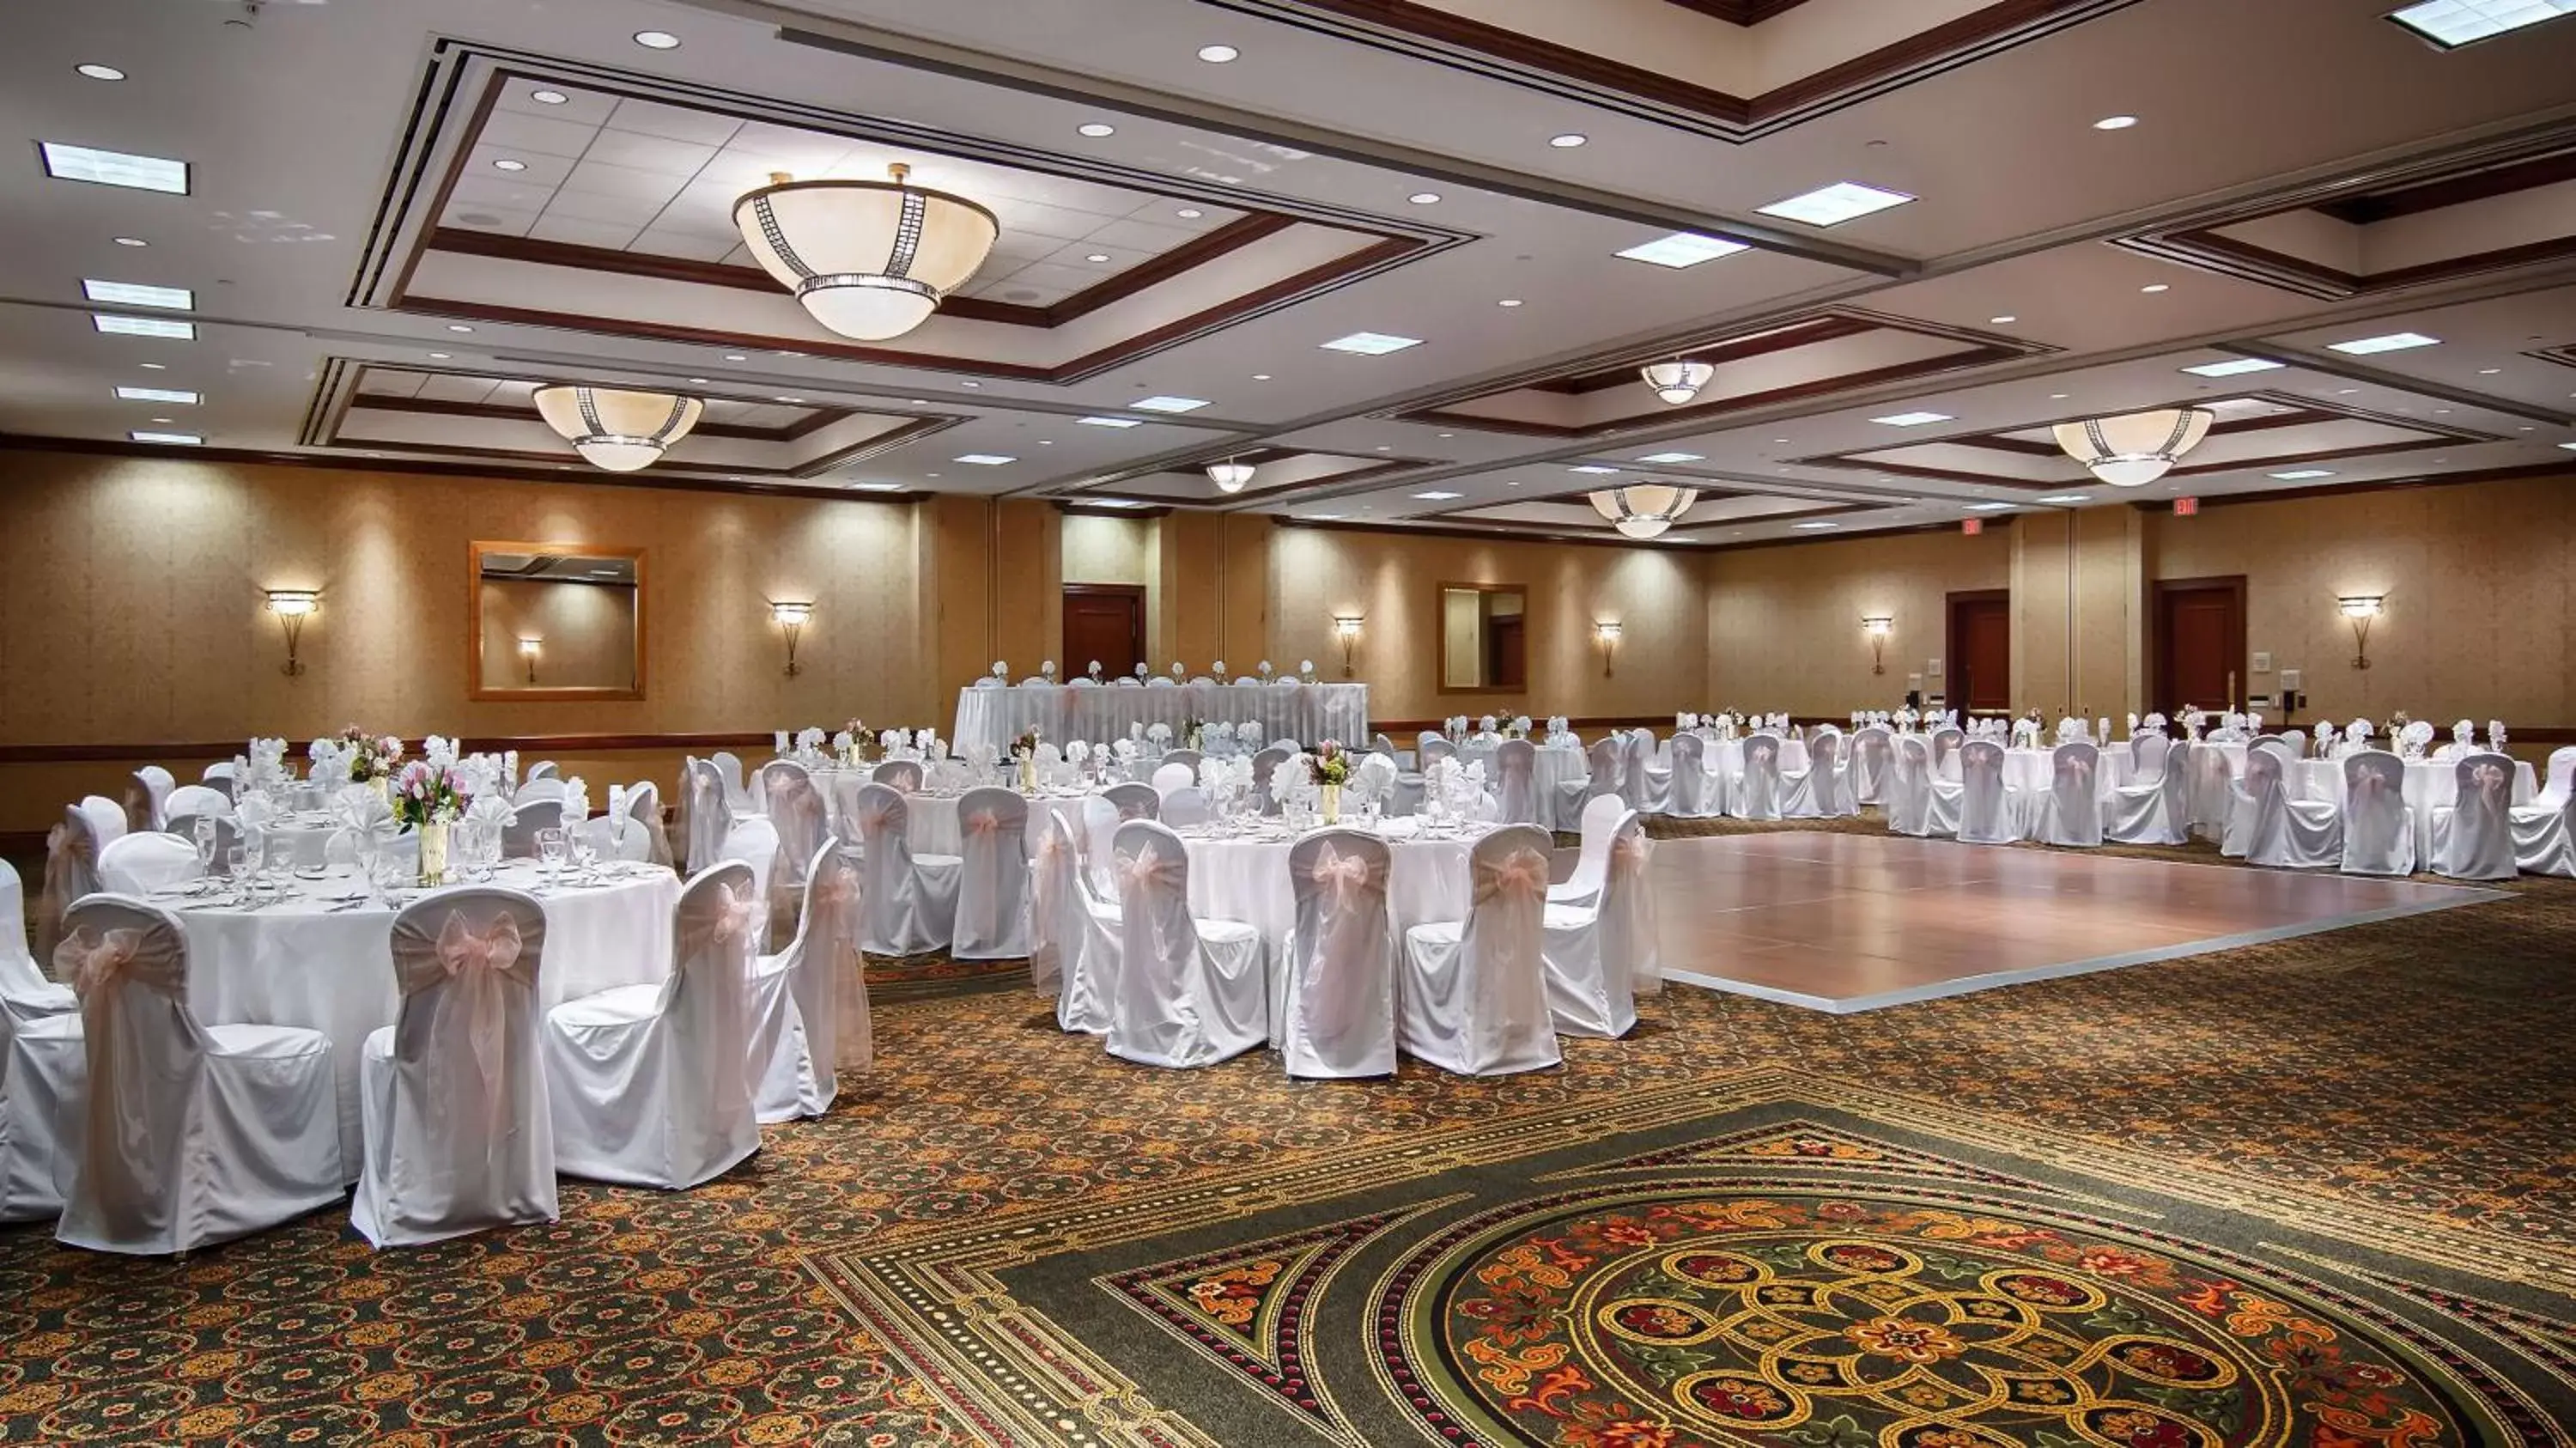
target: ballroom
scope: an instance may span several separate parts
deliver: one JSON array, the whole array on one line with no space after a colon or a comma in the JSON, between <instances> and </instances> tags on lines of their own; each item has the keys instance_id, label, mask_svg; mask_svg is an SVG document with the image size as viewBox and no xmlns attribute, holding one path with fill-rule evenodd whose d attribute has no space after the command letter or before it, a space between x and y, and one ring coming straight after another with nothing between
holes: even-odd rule
<instances>
[{"instance_id":1,"label":"ballroom","mask_svg":"<svg viewBox=\"0 0 2576 1448\"><path fill-rule=\"evenodd\" d=\"M2576 0L85 0L23 6L0 75L0 335L0 1443L1230 1448L2576 1448Z\"/></svg>"}]
</instances>

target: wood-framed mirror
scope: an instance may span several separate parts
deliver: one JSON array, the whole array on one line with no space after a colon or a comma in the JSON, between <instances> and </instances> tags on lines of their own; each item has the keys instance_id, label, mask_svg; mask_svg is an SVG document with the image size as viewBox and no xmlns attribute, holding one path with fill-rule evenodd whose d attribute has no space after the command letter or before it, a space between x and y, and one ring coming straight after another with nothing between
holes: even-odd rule
<instances>
[{"instance_id":1,"label":"wood-framed mirror","mask_svg":"<svg viewBox=\"0 0 2576 1448\"><path fill-rule=\"evenodd\" d=\"M1439 694L1518 693L1527 691L1527 591L1522 585L1442 582L1438 587Z\"/></svg>"},{"instance_id":2,"label":"wood-framed mirror","mask_svg":"<svg viewBox=\"0 0 2576 1448\"><path fill-rule=\"evenodd\" d=\"M471 544L469 580L468 697L476 701L639 701L645 697L646 650L645 549L580 543L477 540Z\"/></svg>"}]
</instances>

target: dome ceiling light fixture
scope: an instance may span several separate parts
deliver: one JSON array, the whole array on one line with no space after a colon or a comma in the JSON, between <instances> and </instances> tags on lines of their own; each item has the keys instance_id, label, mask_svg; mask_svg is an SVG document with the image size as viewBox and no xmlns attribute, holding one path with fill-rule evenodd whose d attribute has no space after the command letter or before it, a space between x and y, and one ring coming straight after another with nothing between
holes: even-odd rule
<instances>
[{"instance_id":1,"label":"dome ceiling light fixture","mask_svg":"<svg viewBox=\"0 0 2576 1448\"><path fill-rule=\"evenodd\" d=\"M2199 408L2164 409L2061 424L2052 429L2058 446L2105 484L2126 488L2143 486L2157 480L2207 435L2215 416L2210 410Z\"/></svg>"},{"instance_id":2,"label":"dome ceiling light fixture","mask_svg":"<svg viewBox=\"0 0 2576 1448\"><path fill-rule=\"evenodd\" d=\"M887 181L824 180L796 181L786 172L771 172L771 184L744 194L734 205L735 222L753 258L781 285L790 289L815 320L838 335L869 342L891 340L917 328L984 263L1000 232L993 212L959 196L907 185L908 165L890 165Z\"/></svg>"},{"instance_id":3,"label":"dome ceiling light fixture","mask_svg":"<svg viewBox=\"0 0 2576 1448\"><path fill-rule=\"evenodd\" d=\"M1206 469L1207 474L1221 492L1231 495L1240 493L1251 481L1256 471L1256 466L1230 459L1208 465Z\"/></svg>"},{"instance_id":4,"label":"dome ceiling light fixture","mask_svg":"<svg viewBox=\"0 0 2576 1448\"><path fill-rule=\"evenodd\" d=\"M624 390L565 384L539 388L532 398L544 423L573 444L577 452L595 467L614 472L634 472L659 461L669 446L687 436L700 419L704 403L695 398L660 392Z\"/></svg>"},{"instance_id":5,"label":"dome ceiling light fixture","mask_svg":"<svg viewBox=\"0 0 2576 1448\"><path fill-rule=\"evenodd\" d=\"M1644 541L1661 535L1690 508L1698 496L1695 489L1651 482L1589 493L1590 504L1625 537Z\"/></svg>"},{"instance_id":6,"label":"dome ceiling light fixture","mask_svg":"<svg viewBox=\"0 0 2576 1448\"><path fill-rule=\"evenodd\" d=\"M1665 404L1677 406L1692 401L1713 377L1715 369L1712 364L1676 359L1648 365L1640 369L1643 378Z\"/></svg>"}]
</instances>

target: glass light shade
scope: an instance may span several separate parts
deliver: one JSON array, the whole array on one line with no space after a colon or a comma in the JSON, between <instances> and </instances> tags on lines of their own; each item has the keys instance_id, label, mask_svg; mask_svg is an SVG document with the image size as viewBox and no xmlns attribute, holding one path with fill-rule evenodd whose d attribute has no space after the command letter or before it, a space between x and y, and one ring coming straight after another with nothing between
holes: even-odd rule
<instances>
[{"instance_id":1,"label":"glass light shade","mask_svg":"<svg viewBox=\"0 0 2576 1448\"><path fill-rule=\"evenodd\" d=\"M1239 493L1252 479L1256 470L1255 465L1229 461L1209 465L1206 470L1208 475L1221 491L1228 494Z\"/></svg>"},{"instance_id":2,"label":"glass light shade","mask_svg":"<svg viewBox=\"0 0 2576 1448\"><path fill-rule=\"evenodd\" d=\"M2341 611L2344 616L2351 618L2368 618L2377 616L2381 612L2382 600L2377 596L2356 596L2339 599Z\"/></svg>"},{"instance_id":3,"label":"glass light shade","mask_svg":"<svg viewBox=\"0 0 2576 1448\"><path fill-rule=\"evenodd\" d=\"M1663 401L1672 406L1691 401L1713 377L1715 368L1711 364L1678 360L1647 365L1641 369L1641 376Z\"/></svg>"},{"instance_id":4,"label":"glass light shade","mask_svg":"<svg viewBox=\"0 0 2576 1448\"><path fill-rule=\"evenodd\" d=\"M1670 527L1669 519L1652 516L1622 518L1614 525L1617 531L1626 537L1642 540L1660 536Z\"/></svg>"},{"instance_id":5,"label":"glass light shade","mask_svg":"<svg viewBox=\"0 0 2576 1448\"><path fill-rule=\"evenodd\" d=\"M559 385L537 389L532 398L540 415L549 427L570 441L585 460L607 471L636 472L660 459L668 447L688 435L700 418L704 405L697 399L665 393Z\"/></svg>"},{"instance_id":6,"label":"glass light shade","mask_svg":"<svg viewBox=\"0 0 2576 1448\"><path fill-rule=\"evenodd\" d=\"M2115 487L2138 487L2157 480L2206 436L2215 416L2206 409L2187 408L2152 411L2057 425L2052 431L2059 447L2101 481Z\"/></svg>"},{"instance_id":7,"label":"glass light shade","mask_svg":"<svg viewBox=\"0 0 2576 1448\"><path fill-rule=\"evenodd\" d=\"M282 616L297 617L311 614L318 609L318 597L314 592L297 590L271 590L266 595L267 606L270 611Z\"/></svg>"},{"instance_id":8,"label":"glass light shade","mask_svg":"<svg viewBox=\"0 0 2576 1448\"><path fill-rule=\"evenodd\" d=\"M1601 516L1612 523L1623 536L1644 540L1661 535L1690 508L1696 497L1696 490L1665 484L1640 484L1621 488L1596 491L1588 495L1590 503Z\"/></svg>"},{"instance_id":9,"label":"glass light shade","mask_svg":"<svg viewBox=\"0 0 2576 1448\"><path fill-rule=\"evenodd\" d=\"M947 294L970 279L989 254L1000 229L992 212L960 197L907 185L899 178L888 181L782 181L747 193L736 201L734 219L752 257L781 285L790 289L818 322L837 334L863 341L884 341L903 335L927 320Z\"/></svg>"}]
</instances>

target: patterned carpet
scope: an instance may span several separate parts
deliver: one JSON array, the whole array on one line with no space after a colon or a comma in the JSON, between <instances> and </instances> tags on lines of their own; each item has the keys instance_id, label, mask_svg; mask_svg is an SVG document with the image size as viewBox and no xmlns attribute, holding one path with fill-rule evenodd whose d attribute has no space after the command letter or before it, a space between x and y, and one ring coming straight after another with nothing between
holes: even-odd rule
<instances>
[{"instance_id":1,"label":"patterned carpet","mask_svg":"<svg viewBox=\"0 0 2576 1448\"><path fill-rule=\"evenodd\" d=\"M1031 1260L1083 1221L1204 1200L1218 1219L1292 1207L1326 1220L1368 1211L1325 1204L1474 1167L1545 1197L1520 1160L1583 1140L1768 1110L2086 1199L1996 1198L2097 1242L2173 1232L2173 1259L2205 1275L2236 1253L2257 1295L2343 1315L2297 1314L2367 1339L2371 1363L2421 1364L2453 1342L2494 1377L2563 1393L2576 1361L2576 1103L2576 883L2523 880L2498 902L2206 956L1847 1017L1681 990L1650 1002L1629 1041L1568 1041L1563 1070L1484 1082L1417 1069L1369 1083L1290 1084L1260 1055L1190 1074L1130 1068L1059 1032L1028 993L984 988L992 974L932 964L886 975L877 1015L878 1062L827 1120L769 1129L763 1153L716 1184L679 1196L566 1183L560 1224L420 1250L372 1254L335 1213L172 1264L61 1251L41 1228L0 1233L0 1443L829 1443L901 1448L1014 1441L974 1415L1036 1383L967 1385L924 1338L946 1317L998 1322L994 1303L919 1301L897 1315L860 1290L869 1266L977 1238L1026 1242ZM1176 1376L1171 1402L1114 1379L1091 1381L1037 1442L1295 1443L1336 1437L1265 1401L1250 1435L1205 1436L1250 1407ZM2298 1418L2300 1436L2229 1439L2398 1448L2505 1422L2483 1390L2459 1389L2411 1436ZM1896 1420L1811 1415L1794 1428L1715 1439L1859 1448ZM1776 1203L1798 1181L1761 1162L1692 1166ZM2122 1420L2130 1435L2007 1432L2002 1442L2161 1442L2155 1422ZM1183 1356L1139 1308L1116 1308L1161 1371ZM1871 1211L1925 1190L1925 1181L1870 1175ZM1596 1448L1678 1448L1697 1439L1594 1434ZM2214 1346L2162 1332L2208 1361Z\"/></svg>"}]
</instances>

